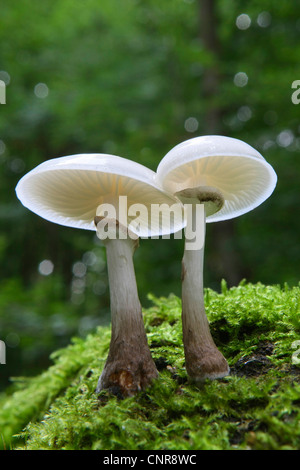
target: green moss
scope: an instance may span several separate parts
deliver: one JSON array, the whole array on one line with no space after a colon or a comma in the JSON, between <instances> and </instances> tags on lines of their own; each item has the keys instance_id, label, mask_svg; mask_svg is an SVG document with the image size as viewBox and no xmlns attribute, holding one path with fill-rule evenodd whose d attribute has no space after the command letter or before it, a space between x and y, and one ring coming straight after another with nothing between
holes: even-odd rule
<instances>
[{"instance_id":1,"label":"green moss","mask_svg":"<svg viewBox=\"0 0 300 470\"><path fill-rule=\"evenodd\" d=\"M205 302L213 336L218 346L228 360L232 375L221 380L205 382L200 389L188 383L184 363L181 330L181 302L176 296L158 299L150 295L153 306L144 312L145 323L152 354L161 376L147 391L122 400L103 391L98 397L94 391L108 351L110 330L102 327L85 339L74 339L70 346L53 354L53 365L40 376L15 380L14 391L0 397L0 430L3 448L34 449L131 449L135 450L224 449L300 449L300 369L293 343L300 339L300 287L254 285L242 283L237 288L228 289L223 280L220 294L209 289L205 290Z\"/></svg>"}]
</instances>

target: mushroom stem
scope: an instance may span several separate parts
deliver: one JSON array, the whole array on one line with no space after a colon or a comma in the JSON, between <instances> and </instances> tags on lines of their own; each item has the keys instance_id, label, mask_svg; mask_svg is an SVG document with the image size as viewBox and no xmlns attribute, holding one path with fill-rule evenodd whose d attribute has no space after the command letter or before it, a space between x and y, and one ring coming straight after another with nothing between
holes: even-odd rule
<instances>
[{"instance_id":1,"label":"mushroom stem","mask_svg":"<svg viewBox=\"0 0 300 470\"><path fill-rule=\"evenodd\" d=\"M111 336L109 352L104 368L98 382L96 393L104 389L109 389L113 392L125 396L131 396L141 390L147 388L158 375L157 369L151 356L143 321L141 304L139 299L133 261L133 255L139 241L128 236L125 240L118 237L121 227L119 226L117 233L117 238L103 240L106 247L108 273L110 292L111 324ZM122 229L128 230L124 226Z\"/></svg>"},{"instance_id":2,"label":"mushroom stem","mask_svg":"<svg viewBox=\"0 0 300 470\"><path fill-rule=\"evenodd\" d=\"M212 379L220 378L229 374L229 368L226 360L216 346L210 332L209 324L205 310L203 291L203 270L205 230L206 220L204 203L200 210L196 211L197 204L193 204L191 213L187 215L187 227L194 227L195 238L192 242L196 243L197 236L199 248L194 249L190 249L192 246L186 237L185 244L184 255L182 261L182 317L183 339L186 369L190 380L194 382L201 382L207 378Z\"/></svg>"}]
</instances>

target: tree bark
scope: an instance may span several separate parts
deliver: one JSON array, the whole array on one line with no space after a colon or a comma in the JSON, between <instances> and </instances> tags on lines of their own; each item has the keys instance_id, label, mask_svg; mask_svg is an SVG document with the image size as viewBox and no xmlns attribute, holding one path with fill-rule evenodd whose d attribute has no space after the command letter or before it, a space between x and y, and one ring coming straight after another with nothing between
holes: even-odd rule
<instances>
[{"instance_id":1,"label":"tree bark","mask_svg":"<svg viewBox=\"0 0 300 470\"><path fill-rule=\"evenodd\" d=\"M199 0L199 32L200 38L204 46L212 55L214 59L212 66L208 67L204 70L202 89L203 96L206 107L206 114L204 120L204 134L212 135L216 134L220 135L224 135L223 117L225 110L220 107L215 100L218 95L222 78L219 68L222 52L217 32L218 21L217 16L217 6L218 2L215 0ZM229 286L238 284L243 277L241 268L236 250L230 248L231 243L235 230L235 220L230 220L213 224L209 229L210 235L213 239L213 245L221 260L221 264L222 268L218 274L225 278Z\"/></svg>"}]
</instances>

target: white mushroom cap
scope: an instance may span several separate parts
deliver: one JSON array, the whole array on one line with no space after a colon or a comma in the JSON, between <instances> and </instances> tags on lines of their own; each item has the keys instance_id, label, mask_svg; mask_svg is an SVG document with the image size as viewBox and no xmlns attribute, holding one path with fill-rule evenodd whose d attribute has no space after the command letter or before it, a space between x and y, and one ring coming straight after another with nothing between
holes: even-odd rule
<instances>
[{"instance_id":1,"label":"white mushroom cap","mask_svg":"<svg viewBox=\"0 0 300 470\"><path fill-rule=\"evenodd\" d=\"M207 186L218 189L223 195L225 202L222 208L216 213L207 216L207 222L215 222L233 218L252 210L266 200L272 194L277 182L277 176L271 165L267 163L260 153L243 141L233 138L223 136L211 135L192 138L174 147L161 161L157 169L157 179L164 189L173 194L188 188Z\"/></svg>"},{"instance_id":2,"label":"white mushroom cap","mask_svg":"<svg viewBox=\"0 0 300 470\"><path fill-rule=\"evenodd\" d=\"M164 191L157 183L155 172L138 163L118 156L105 154L79 154L49 160L44 162L22 177L16 188L17 196L25 207L47 220L61 225L91 230L95 230L94 220L98 206L106 203L117 206L119 196L127 196L127 206L137 203L145 205L149 216L143 219L140 215L140 230L137 235L144 237L175 232L183 228L182 210L176 198ZM176 214L170 228L164 226L161 217L151 216L150 204L166 204L170 206L176 204ZM135 217L129 217L126 221L130 222Z\"/></svg>"}]
</instances>

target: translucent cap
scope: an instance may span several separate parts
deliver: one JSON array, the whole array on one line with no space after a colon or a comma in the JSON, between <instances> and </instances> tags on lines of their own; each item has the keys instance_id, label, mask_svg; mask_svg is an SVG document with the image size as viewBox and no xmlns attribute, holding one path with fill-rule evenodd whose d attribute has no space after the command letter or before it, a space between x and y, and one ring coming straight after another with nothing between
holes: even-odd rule
<instances>
[{"instance_id":1,"label":"translucent cap","mask_svg":"<svg viewBox=\"0 0 300 470\"><path fill-rule=\"evenodd\" d=\"M122 215L122 220L127 217L128 225L139 216L136 231L133 225L130 229L142 237L161 235L178 231L183 227L182 207L178 204L176 198L164 191L156 181L155 172L133 161L113 155L101 154L78 154L49 160L44 162L21 178L16 188L16 194L24 206L45 219L61 225L91 230L95 230L94 218L100 205L109 203L115 207L117 216L121 210L132 208ZM174 216L168 225L164 222L158 211L151 211L152 204L157 205L165 204L170 207L174 205ZM126 196L126 205L119 206L119 196ZM139 207L133 204L143 205L142 212L138 211Z\"/></svg>"},{"instance_id":2,"label":"translucent cap","mask_svg":"<svg viewBox=\"0 0 300 470\"><path fill-rule=\"evenodd\" d=\"M160 185L167 191L174 194L187 188L202 186L216 187L223 195L225 202L223 206L218 212L207 216L207 222L215 222L234 218L254 209L268 198L274 190L277 182L277 176L273 168L253 147L238 139L222 136L200 136L186 141L172 148L161 161L157 169L157 179Z\"/></svg>"}]
</instances>

